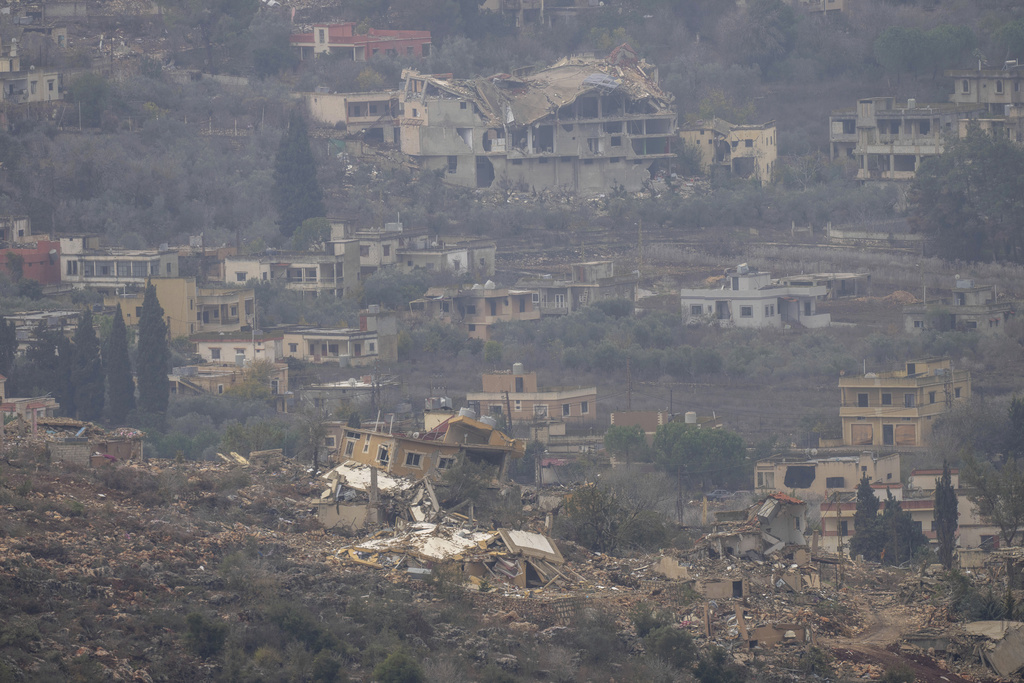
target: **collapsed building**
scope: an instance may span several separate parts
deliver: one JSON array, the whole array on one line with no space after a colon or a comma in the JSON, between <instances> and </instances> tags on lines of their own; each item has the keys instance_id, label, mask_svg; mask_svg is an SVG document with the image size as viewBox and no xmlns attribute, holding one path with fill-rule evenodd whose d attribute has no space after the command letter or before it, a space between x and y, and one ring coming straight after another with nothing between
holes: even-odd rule
<instances>
[{"instance_id":1,"label":"collapsed building","mask_svg":"<svg viewBox=\"0 0 1024 683\"><path fill-rule=\"evenodd\" d=\"M603 192L618 186L637 191L661 162L667 165L675 152L672 144L677 122L671 95L663 92L657 84L657 69L644 61L627 45L621 45L605 59L568 57L545 69L531 73L502 74L469 80L454 80L450 74L428 75L405 69L399 94L401 151L417 158L425 168L443 171L448 182L469 187L488 188L498 181L509 187L522 184L537 189L563 188L579 193Z\"/></svg>"}]
</instances>

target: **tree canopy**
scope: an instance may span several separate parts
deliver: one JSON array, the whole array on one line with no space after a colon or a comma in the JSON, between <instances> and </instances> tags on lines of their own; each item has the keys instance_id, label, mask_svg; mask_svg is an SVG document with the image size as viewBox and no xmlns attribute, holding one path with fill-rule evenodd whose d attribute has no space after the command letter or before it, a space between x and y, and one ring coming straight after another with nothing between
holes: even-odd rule
<instances>
[{"instance_id":1,"label":"tree canopy","mask_svg":"<svg viewBox=\"0 0 1024 683\"><path fill-rule=\"evenodd\" d=\"M135 385L129 355L127 329L124 322L121 306L118 304L112 323L104 354L107 383L107 410L108 418L114 425L123 424L129 414L135 407Z\"/></svg>"},{"instance_id":2,"label":"tree canopy","mask_svg":"<svg viewBox=\"0 0 1024 683\"><path fill-rule=\"evenodd\" d=\"M104 371L101 360L99 341L96 336L91 309L86 308L80 319L73 341L73 348L71 378L76 416L81 420L98 421L103 414L105 394L104 381Z\"/></svg>"},{"instance_id":3,"label":"tree canopy","mask_svg":"<svg viewBox=\"0 0 1024 683\"><path fill-rule=\"evenodd\" d=\"M287 237L291 237L305 220L324 216L326 211L323 201L323 193L317 178L316 164L310 147L305 119L298 110L293 110L289 117L288 128L283 135L275 158L273 175L274 181L273 191L274 201L278 211L280 231Z\"/></svg>"},{"instance_id":4,"label":"tree canopy","mask_svg":"<svg viewBox=\"0 0 1024 683\"><path fill-rule=\"evenodd\" d=\"M152 415L163 415L167 409L169 398L169 383L167 375L170 370L170 354L163 308L160 304L153 284L148 282L145 293L139 323L137 365L138 387L138 407L141 412Z\"/></svg>"},{"instance_id":5,"label":"tree canopy","mask_svg":"<svg viewBox=\"0 0 1024 683\"><path fill-rule=\"evenodd\" d=\"M747 470L747 456L742 438L734 432L722 429L702 429L695 425L678 422L671 422L657 429L653 444L656 460L669 473L688 477L693 481L706 485L712 483L725 486L730 484L741 485L750 480L750 474Z\"/></svg>"}]
</instances>

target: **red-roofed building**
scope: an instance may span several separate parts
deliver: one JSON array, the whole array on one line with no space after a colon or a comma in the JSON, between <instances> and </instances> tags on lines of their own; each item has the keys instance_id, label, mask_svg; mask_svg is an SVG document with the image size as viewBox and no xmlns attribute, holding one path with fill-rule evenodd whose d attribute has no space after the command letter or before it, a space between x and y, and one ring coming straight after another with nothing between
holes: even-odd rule
<instances>
[{"instance_id":1,"label":"red-roofed building","mask_svg":"<svg viewBox=\"0 0 1024 683\"><path fill-rule=\"evenodd\" d=\"M33 243L16 244L11 247L0 251L0 266L10 274L10 269L8 263L8 256L13 252L23 257L22 272L22 278L34 280L44 285L58 285L61 281L60 243L58 241L40 240Z\"/></svg>"},{"instance_id":2,"label":"red-roofed building","mask_svg":"<svg viewBox=\"0 0 1024 683\"><path fill-rule=\"evenodd\" d=\"M355 23L347 22L338 24L315 24L311 33L291 34L290 39L291 46L298 52L300 60L306 60L322 54L340 55L342 59L357 61L367 61L375 55L424 57L429 55L431 36L429 31L369 29L368 34L355 34Z\"/></svg>"}]
</instances>

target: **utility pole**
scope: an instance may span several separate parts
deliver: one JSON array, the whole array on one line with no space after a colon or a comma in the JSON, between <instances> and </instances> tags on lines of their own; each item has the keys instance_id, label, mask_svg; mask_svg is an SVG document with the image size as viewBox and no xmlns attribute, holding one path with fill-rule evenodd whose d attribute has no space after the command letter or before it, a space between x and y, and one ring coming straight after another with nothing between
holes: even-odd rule
<instances>
[{"instance_id":1,"label":"utility pole","mask_svg":"<svg viewBox=\"0 0 1024 683\"><path fill-rule=\"evenodd\" d=\"M514 438L513 434L514 432L512 418L511 402L510 401L509 393L506 389L505 393L507 416L507 422L508 434L507 434L510 438Z\"/></svg>"}]
</instances>

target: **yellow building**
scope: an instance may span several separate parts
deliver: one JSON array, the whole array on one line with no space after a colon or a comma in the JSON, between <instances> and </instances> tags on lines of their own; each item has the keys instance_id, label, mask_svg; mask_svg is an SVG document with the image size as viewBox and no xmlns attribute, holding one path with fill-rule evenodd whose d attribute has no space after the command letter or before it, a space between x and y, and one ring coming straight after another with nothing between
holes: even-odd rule
<instances>
[{"instance_id":1,"label":"yellow building","mask_svg":"<svg viewBox=\"0 0 1024 683\"><path fill-rule=\"evenodd\" d=\"M718 118L708 121L701 121L681 126L678 137L699 151L702 171L707 174L721 168L739 178L758 179L763 186L771 182L777 155L777 141L775 121L770 121L762 124L746 125L733 124Z\"/></svg>"},{"instance_id":2,"label":"yellow building","mask_svg":"<svg viewBox=\"0 0 1024 683\"><path fill-rule=\"evenodd\" d=\"M152 279L171 337L186 336L202 332L234 332L251 323L255 312L255 294L252 288L210 288L197 286L195 278L173 278ZM144 298L144 290L104 298L104 305L113 307L120 303L126 326L133 326L138 324Z\"/></svg>"},{"instance_id":3,"label":"yellow building","mask_svg":"<svg viewBox=\"0 0 1024 683\"><path fill-rule=\"evenodd\" d=\"M864 475L875 485L885 487L898 485L900 481L900 454L881 456L868 452L856 455L839 456L806 460L799 460L783 457L760 461L755 466L755 490L760 494L783 492L803 499L822 500L835 492L854 493Z\"/></svg>"},{"instance_id":4,"label":"yellow building","mask_svg":"<svg viewBox=\"0 0 1024 683\"><path fill-rule=\"evenodd\" d=\"M927 445L932 430L934 418L950 410L956 402L969 399L971 392L970 373L965 370L955 370L950 359L926 359L906 363L905 368L899 371L840 377L839 385L841 394L840 415L842 422L844 444L854 446L893 446L910 447Z\"/></svg>"}]
</instances>

